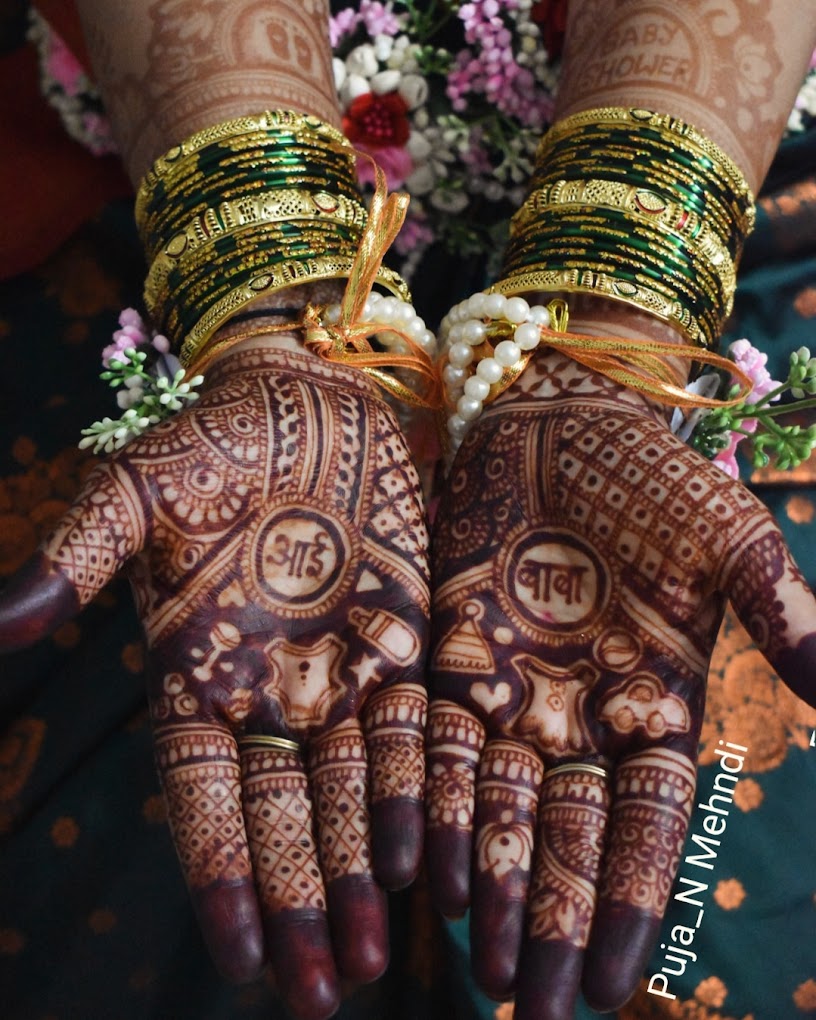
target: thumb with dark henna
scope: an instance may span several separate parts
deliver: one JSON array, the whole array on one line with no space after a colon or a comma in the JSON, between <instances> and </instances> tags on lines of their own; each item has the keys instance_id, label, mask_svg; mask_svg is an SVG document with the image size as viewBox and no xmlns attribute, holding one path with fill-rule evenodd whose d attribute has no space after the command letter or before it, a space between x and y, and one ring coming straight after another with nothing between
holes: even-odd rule
<instances>
[{"instance_id":1,"label":"thumb with dark henna","mask_svg":"<svg viewBox=\"0 0 816 1020\"><path fill-rule=\"evenodd\" d=\"M757 513L731 557L721 583L743 625L773 668L796 695L810 705L816 707L816 601L805 579L792 558L777 525L763 507Z\"/></svg>"},{"instance_id":2,"label":"thumb with dark henna","mask_svg":"<svg viewBox=\"0 0 816 1020\"><path fill-rule=\"evenodd\" d=\"M74 506L66 513L43 545L10 580L0 595L0 653L26 648L46 636L77 613L111 579L130 557L143 548L146 532L146 517L135 479L121 462L106 462L92 471Z\"/></svg>"}]
</instances>

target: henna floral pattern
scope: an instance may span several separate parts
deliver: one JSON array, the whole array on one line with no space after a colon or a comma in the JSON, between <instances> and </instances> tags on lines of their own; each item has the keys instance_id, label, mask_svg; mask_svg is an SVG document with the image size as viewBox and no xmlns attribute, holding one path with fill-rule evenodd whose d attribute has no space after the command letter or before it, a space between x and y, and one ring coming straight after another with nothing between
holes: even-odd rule
<instances>
[{"instance_id":1,"label":"henna floral pattern","mask_svg":"<svg viewBox=\"0 0 816 1020\"><path fill-rule=\"evenodd\" d=\"M210 370L207 390L196 407L153 429L92 472L75 506L59 522L33 569L0 609L0 639L42 615L39 584L59 591L57 615L85 604L123 563L127 563L151 653L149 697L171 831L210 948L224 972L240 980L255 976L268 952L283 994L289 1000L311 988L301 1015L327 1016L338 1003L340 977L366 982L385 966L387 933L384 895L376 879L398 888L416 875L422 843L423 733L425 722L424 656L428 609L427 533L417 476L395 417L361 373L328 365L311 356L254 345L226 356ZM275 735L300 746L300 753L251 742L254 735Z\"/></svg>"},{"instance_id":2,"label":"henna floral pattern","mask_svg":"<svg viewBox=\"0 0 816 1020\"><path fill-rule=\"evenodd\" d=\"M596 1008L615 1009L632 993L658 931L682 848L694 795L696 747L703 716L704 680L727 594L767 657L806 695L799 671L813 666L815 605L767 512L756 499L676 439L644 400L543 351L512 389L492 405L460 449L439 509L434 537L435 578L429 754L429 878L439 907L455 914L471 903L474 971L486 992L500 998L516 992L515 1017L571 1017L579 985Z\"/></svg>"}]
</instances>

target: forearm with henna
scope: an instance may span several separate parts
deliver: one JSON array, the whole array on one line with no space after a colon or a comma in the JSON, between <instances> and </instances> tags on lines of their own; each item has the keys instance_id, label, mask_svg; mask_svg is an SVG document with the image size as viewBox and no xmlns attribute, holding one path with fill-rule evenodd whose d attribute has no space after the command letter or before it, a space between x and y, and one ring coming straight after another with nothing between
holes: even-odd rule
<instances>
[{"instance_id":1,"label":"forearm with henna","mask_svg":"<svg viewBox=\"0 0 816 1020\"><path fill-rule=\"evenodd\" d=\"M737 163L755 193L763 182L816 45L816 24L812 18L803 19L801 4L794 0L770 0L758 6L726 2L713 4L700 0L679 4L666 0L570 0L562 77L557 98L555 119L594 107L614 106L641 107L671 114L699 127ZM679 335L672 327L627 306L592 298L571 299L571 328L578 332L609 334L626 330L636 337L679 341Z\"/></svg>"},{"instance_id":2,"label":"forearm with henna","mask_svg":"<svg viewBox=\"0 0 816 1020\"><path fill-rule=\"evenodd\" d=\"M340 116L334 85L329 41L327 0L203 0L131 0L121 5L98 0L77 0L94 70L128 171L136 184L155 158L191 134L219 122L268 109L290 109L314 115L331 124L340 125Z\"/></svg>"},{"instance_id":3,"label":"forearm with henna","mask_svg":"<svg viewBox=\"0 0 816 1020\"><path fill-rule=\"evenodd\" d=\"M429 612L427 534L419 480L395 416L365 374L303 352L298 331L277 332L306 304L338 300L338 281L316 279L219 314L216 342L249 329L255 336L225 349L207 366L204 394L194 407L155 427L92 473L83 492L30 566L0 597L0 647L19 647L43 635L86 604L120 567L127 566L150 649L149 700L170 827L206 940L222 973L236 981L253 980L269 958L282 996L295 1016L320 1020L338 1009L341 978L357 984L377 978L388 960L385 888L401 888L417 874L422 849L425 709L424 664ZM91 55L128 171L136 184L154 160L196 132L228 119L279 109L299 111L338 125L325 0L134 0L116 5L79 0ZM347 155L348 187L353 189L353 157ZM212 273L222 271L213 247ZM184 302L182 278L173 296Z\"/></svg>"},{"instance_id":4,"label":"forearm with henna","mask_svg":"<svg viewBox=\"0 0 816 1020\"><path fill-rule=\"evenodd\" d=\"M557 98L556 119L584 109L606 106L636 106L669 113L699 127L739 165L753 190L759 187L772 160L816 44L816 23L804 16L799 0L770 0L757 4L692 0L679 4L666 0L570 0L562 77Z\"/></svg>"}]
</instances>

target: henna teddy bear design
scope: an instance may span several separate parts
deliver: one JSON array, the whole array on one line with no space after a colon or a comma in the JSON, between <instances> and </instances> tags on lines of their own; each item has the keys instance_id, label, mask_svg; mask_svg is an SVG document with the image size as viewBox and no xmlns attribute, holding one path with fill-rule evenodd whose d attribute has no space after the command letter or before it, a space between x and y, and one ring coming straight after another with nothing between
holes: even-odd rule
<instances>
[{"instance_id":1,"label":"henna teddy bear design","mask_svg":"<svg viewBox=\"0 0 816 1020\"><path fill-rule=\"evenodd\" d=\"M394 415L364 375L300 354L258 348L234 352L210 369L207 390L195 407L150 431L92 472L83 493L34 561L2 596L0 642L5 648L29 642L87 603L121 565L127 563L150 652L149 702L171 830L205 937L221 970L236 981L255 978L269 956L282 996L299 1017L327 1017L338 1007L340 976L359 983L379 976L388 958L385 888L398 888L413 880L421 860L426 699L424 669L428 608L427 532L418 479Z\"/></svg>"},{"instance_id":2,"label":"henna teddy bear design","mask_svg":"<svg viewBox=\"0 0 816 1020\"><path fill-rule=\"evenodd\" d=\"M816 605L769 514L755 497L674 437L647 403L551 352L542 352L515 386L490 408L459 449L437 517L433 542L435 579L428 744L428 863L433 897L444 913L456 916L470 905L473 970L485 991L499 1000L516 994L515 1019L571 1018L580 982L590 1004L603 1011L618 1007L630 996L645 966L669 897L694 800L696 748L703 715L706 672L727 596L774 668L812 705L816 699L807 679L816 664Z\"/></svg>"}]
</instances>

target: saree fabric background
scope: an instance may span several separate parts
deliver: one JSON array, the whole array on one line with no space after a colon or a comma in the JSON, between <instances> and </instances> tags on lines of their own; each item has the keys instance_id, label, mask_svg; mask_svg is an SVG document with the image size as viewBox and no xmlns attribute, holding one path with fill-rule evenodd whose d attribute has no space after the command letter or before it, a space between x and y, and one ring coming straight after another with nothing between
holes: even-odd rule
<instances>
[{"instance_id":1,"label":"saree fabric background","mask_svg":"<svg viewBox=\"0 0 816 1020\"><path fill-rule=\"evenodd\" d=\"M0 1015L6 1020L274 1020L285 1017L269 980L236 990L217 978L201 942L171 845L154 768L144 692L142 638L126 584L118 579L79 617L35 648L0 660ZM110 409L111 398L98 379L99 355L122 307L138 303L144 267L121 174L114 160L96 161L62 134L57 120L38 97L35 63L13 3L2 21L0 76L6 110L0 120L5 155L0 165L4 280L0 285L0 576L6 577L26 558L69 502L94 460L75 448L80 428ZM814 808L816 714L783 689L732 617L728 616L712 664L706 720L701 743L698 800L706 799L718 771L714 754L720 739L748 748L721 846L709 872L681 865L681 874L707 884L699 896L705 910L681 975L669 975L670 1000L641 990L620 1019L679 1018L686 1020L779 1020L816 1015L816 812ZM778 378L789 351L816 341L816 140L812 132L784 144L765 190L757 229L750 241L730 340L744 335L770 354L770 373ZM467 973L467 921L447 926L431 914L423 881L391 900L392 964L382 981L350 995L339 1016L347 1020L511 1020L512 1008L480 997ZM773 510L809 582L816 585L816 463L782 477L767 472L750 480ZM416 279L415 297L429 319L461 295L439 290L441 255L435 252ZM689 924L689 907L675 901L662 929L667 945L674 924ZM482 284L475 262L457 272L461 292ZM669 965L658 948L646 977Z\"/></svg>"}]
</instances>

